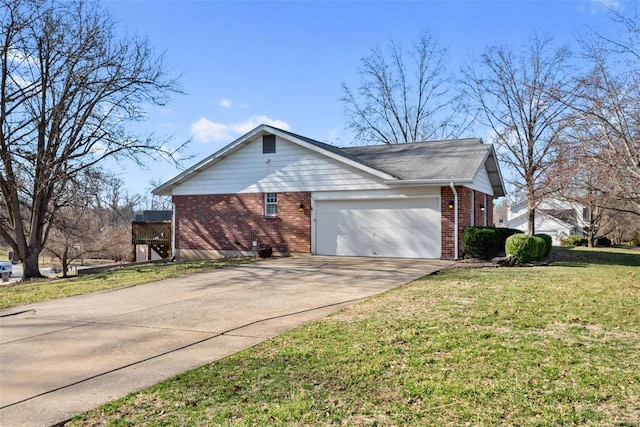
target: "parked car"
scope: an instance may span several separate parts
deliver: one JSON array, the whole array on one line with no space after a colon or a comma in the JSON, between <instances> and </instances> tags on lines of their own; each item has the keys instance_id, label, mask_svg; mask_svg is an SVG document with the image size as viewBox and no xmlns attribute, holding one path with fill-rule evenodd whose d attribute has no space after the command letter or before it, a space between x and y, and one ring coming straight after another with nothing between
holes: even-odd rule
<instances>
[{"instance_id":1,"label":"parked car","mask_svg":"<svg viewBox=\"0 0 640 427\"><path fill-rule=\"evenodd\" d=\"M10 278L12 274L12 269L13 267L11 261L0 261L0 274L4 272L4 271L8 271L9 275Z\"/></svg>"}]
</instances>

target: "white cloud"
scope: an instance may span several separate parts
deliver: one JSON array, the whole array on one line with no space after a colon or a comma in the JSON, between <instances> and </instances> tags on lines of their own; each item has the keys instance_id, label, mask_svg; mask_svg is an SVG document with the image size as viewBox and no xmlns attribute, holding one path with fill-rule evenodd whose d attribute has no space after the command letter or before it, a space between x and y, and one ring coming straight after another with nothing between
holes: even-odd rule
<instances>
[{"instance_id":1,"label":"white cloud","mask_svg":"<svg viewBox=\"0 0 640 427\"><path fill-rule=\"evenodd\" d=\"M201 142L206 142L221 141L231 139L228 126L224 124L212 122L203 117L191 125L191 129L194 139Z\"/></svg>"},{"instance_id":2,"label":"white cloud","mask_svg":"<svg viewBox=\"0 0 640 427\"><path fill-rule=\"evenodd\" d=\"M252 116L243 122L226 124L213 122L203 117L191 125L191 129L194 140L205 143L219 141L229 141L236 138L241 135L248 132L261 124L267 124L285 130L290 130L291 126L287 122L280 120L275 120L263 115Z\"/></svg>"},{"instance_id":3,"label":"white cloud","mask_svg":"<svg viewBox=\"0 0 640 427\"><path fill-rule=\"evenodd\" d=\"M90 151L97 156L102 156L106 154L107 148L102 142L98 141L94 143L90 146Z\"/></svg>"},{"instance_id":4,"label":"white cloud","mask_svg":"<svg viewBox=\"0 0 640 427\"><path fill-rule=\"evenodd\" d=\"M326 134L326 139L322 140L331 144L339 146L346 145L343 140L346 136L345 132L341 127L337 127L328 130Z\"/></svg>"},{"instance_id":5,"label":"white cloud","mask_svg":"<svg viewBox=\"0 0 640 427\"><path fill-rule=\"evenodd\" d=\"M179 160L181 156L179 152L163 143L158 154L162 158L167 161L172 162L175 160Z\"/></svg>"},{"instance_id":6,"label":"white cloud","mask_svg":"<svg viewBox=\"0 0 640 427\"><path fill-rule=\"evenodd\" d=\"M607 10L618 10L621 6L620 0L591 0L591 13L596 14L604 9Z\"/></svg>"},{"instance_id":7,"label":"white cloud","mask_svg":"<svg viewBox=\"0 0 640 427\"><path fill-rule=\"evenodd\" d=\"M221 98L219 102L221 106L227 109L231 109L233 104L231 100L227 98Z\"/></svg>"},{"instance_id":8,"label":"white cloud","mask_svg":"<svg viewBox=\"0 0 640 427\"><path fill-rule=\"evenodd\" d=\"M251 130L261 124L265 124L269 125L285 130L290 130L291 126L287 123L281 120L274 120L266 116L262 115L254 116L247 119L245 122L233 124L230 125L233 131L239 134L243 134Z\"/></svg>"}]
</instances>

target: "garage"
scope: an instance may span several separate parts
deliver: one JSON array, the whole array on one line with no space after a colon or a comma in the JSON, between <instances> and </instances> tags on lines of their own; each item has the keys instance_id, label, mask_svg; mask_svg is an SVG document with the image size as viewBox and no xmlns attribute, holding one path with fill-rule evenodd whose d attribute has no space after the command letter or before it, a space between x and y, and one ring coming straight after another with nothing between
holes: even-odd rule
<instances>
[{"instance_id":1,"label":"garage","mask_svg":"<svg viewBox=\"0 0 640 427\"><path fill-rule=\"evenodd\" d=\"M441 258L441 232L440 203L438 197L422 197L418 198L328 200L316 200L315 213L315 254L326 255L411 258Z\"/></svg>"}]
</instances>

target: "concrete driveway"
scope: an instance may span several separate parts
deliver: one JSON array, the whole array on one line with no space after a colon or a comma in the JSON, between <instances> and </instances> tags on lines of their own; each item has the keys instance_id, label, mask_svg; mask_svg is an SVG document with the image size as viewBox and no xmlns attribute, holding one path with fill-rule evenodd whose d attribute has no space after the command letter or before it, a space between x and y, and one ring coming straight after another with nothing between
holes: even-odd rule
<instances>
[{"instance_id":1,"label":"concrete driveway","mask_svg":"<svg viewBox=\"0 0 640 427\"><path fill-rule=\"evenodd\" d=\"M309 321L323 317L345 306L439 270L451 264L447 261L303 256L272 260L143 285L0 310L0 426L51 425L66 420L79 413L153 384L186 370L200 366L256 344Z\"/></svg>"}]
</instances>

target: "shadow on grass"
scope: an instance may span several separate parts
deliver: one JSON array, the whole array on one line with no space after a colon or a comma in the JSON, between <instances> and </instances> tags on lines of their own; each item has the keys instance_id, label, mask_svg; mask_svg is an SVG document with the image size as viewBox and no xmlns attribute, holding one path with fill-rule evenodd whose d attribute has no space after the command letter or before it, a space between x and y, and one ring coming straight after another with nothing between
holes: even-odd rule
<instances>
[{"instance_id":1,"label":"shadow on grass","mask_svg":"<svg viewBox=\"0 0 640 427\"><path fill-rule=\"evenodd\" d=\"M549 260L552 265L571 267L583 267L589 265L610 265L640 267L640 249L636 248L619 248L615 247L609 248L591 248L579 247L573 248L553 247Z\"/></svg>"}]
</instances>

